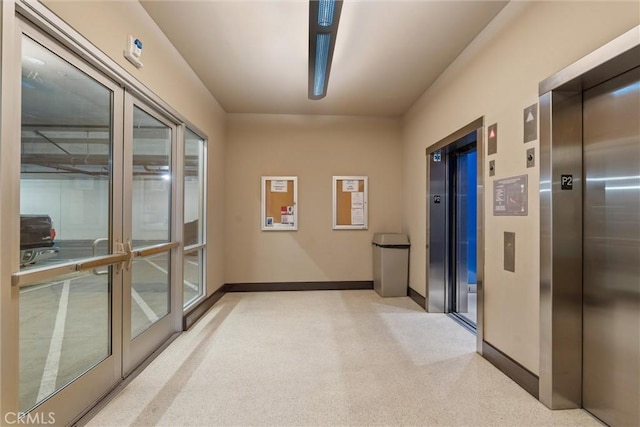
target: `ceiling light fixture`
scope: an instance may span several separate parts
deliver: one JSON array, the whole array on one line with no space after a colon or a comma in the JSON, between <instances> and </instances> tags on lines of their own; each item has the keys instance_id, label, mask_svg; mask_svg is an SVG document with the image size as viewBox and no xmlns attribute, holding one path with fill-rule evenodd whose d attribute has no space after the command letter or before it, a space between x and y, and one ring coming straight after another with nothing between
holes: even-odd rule
<instances>
[{"instance_id":1,"label":"ceiling light fixture","mask_svg":"<svg viewBox=\"0 0 640 427\"><path fill-rule=\"evenodd\" d=\"M31 63L37 65L45 65L46 63L46 62L38 58L27 56L24 57L24 58Z\"/></svg>"},{"instance_id":2,"label":"ceiling light fixture","mask_svg":"<svg viewBox=\"0 0 640 427\"><path fill-rule=\"evenodd\" d=\"M309 78L308 97L314 100L323 99L326 95L328 82L340 15L342 6L342 0L310 0L309 5Z\"/></svg>"}]
</instances>

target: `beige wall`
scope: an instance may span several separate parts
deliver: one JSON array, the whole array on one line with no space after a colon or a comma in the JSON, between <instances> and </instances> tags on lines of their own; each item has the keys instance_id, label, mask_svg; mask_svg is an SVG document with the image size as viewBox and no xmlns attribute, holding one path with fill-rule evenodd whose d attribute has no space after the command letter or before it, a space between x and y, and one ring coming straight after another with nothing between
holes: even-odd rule
<instances>
[{"instance_id":1,"label":"beige wall","mask_svg":"<svg viewBox=\"0 0 640 427\"><path fill-rule=\"evenodd\" d=\"M227 191L226 204L226 280L230 283L255 282L328 281L372 280L372 257L371 240L374 232L399 232L402 225L400 120L345 117L271 115L230 115L228 123L228 142L226 172ZM278 232L261 230L260 208L261 204L261 179L263 175L298 176L298 203L299 231ZM367 175L369 182L369 230L332 230L332 179L333 175Z\"/></svg>"},{"instance_id":2,"label":"beige wall","mask_svg":"<svg viewBox=\"0 0 640 427\"><path fill-rule=\"evenodd\" d=\"M225 141L224 137L225 113L184 60L137 1L73 1L45 0L44 4L106 54L208 136L208 158L209 166L208 189L208 254L207 259L208 271L207 290L209 295L224 283L223 269L224 235L224 169ZM138 70L123 57L128 35L133 35L143 41L142 68Z\"/></svg>"},{"instance_id":3,"label":"beige wall","mask_svg":"<svg viewBox=\"0 0 640 427\"><path fill-rule=\"evenodd\" d=\"M419 100L405 117L403 143L404 228L413 240L410 266L411 287L425 295L425 241L426 237L425 198L426 189L425 148L481 116L485 117L485 126L498 122L498 154L485 158L485 171L489 160L496 160L496 179L525 174L529 176L529 215L525 217L493 217L492 212L492 190L494 178L485 177L485 316L484 339L532 371L538 373L539 363L539 168L526 169L525 150L534 146L538 152L538 141L523 144L523 109L538 101L538 83L638 24L640 19L639 3L635 1L619 2L523 2L510 3ZM516 232L516 273L503 270L503 231Z\"/></svg>"}]
</instances>

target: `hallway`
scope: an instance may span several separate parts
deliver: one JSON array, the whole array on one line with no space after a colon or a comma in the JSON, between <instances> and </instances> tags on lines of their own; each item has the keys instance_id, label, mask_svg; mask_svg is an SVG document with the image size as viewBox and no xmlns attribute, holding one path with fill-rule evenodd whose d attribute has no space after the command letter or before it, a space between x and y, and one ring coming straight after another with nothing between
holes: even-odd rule
<instances>
[{"instance_id":1,"label":"hallway","mask_svg":"<svg viewBox=\"0 0 640 427\"><path fill-rule=\"evenodd\" d=\"M601 425L584 410L551 411L475 352L475 337L444 314L427 314L409 298L381 298L371 290L357 291L333 291L228 293L191 329L181 335L88 423L92 426L212 425L399 425L496 426Z\"/></svg>"}]
</instances>

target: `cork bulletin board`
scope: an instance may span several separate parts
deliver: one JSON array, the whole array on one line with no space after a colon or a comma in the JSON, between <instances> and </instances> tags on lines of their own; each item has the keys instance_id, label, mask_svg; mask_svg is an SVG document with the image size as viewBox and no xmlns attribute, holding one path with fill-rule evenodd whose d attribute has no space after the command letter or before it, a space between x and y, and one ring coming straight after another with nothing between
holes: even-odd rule
<instances>
[{"instance_id":1,"label":"cork bulletin board","mask_svg":"<svg viewBox=\"0 0 640 427\"><path fill-rule=\"evenodd\" d=\"M368 226L368 178L365 176L333 176L333 229L359 229L366 230Z\"/></svg>"},{"instance_id":2,"label":"cork bulletin board","mask_svg":"<svg viewBox=\"0 0 640 427\"><path fill-rule=\"evenodd\" d=\"M263 176L261 182L261 230L266 231L278 231L297 230L298 225L297 208L297 177L285 176Z\"/></svg>"}]
</instances>

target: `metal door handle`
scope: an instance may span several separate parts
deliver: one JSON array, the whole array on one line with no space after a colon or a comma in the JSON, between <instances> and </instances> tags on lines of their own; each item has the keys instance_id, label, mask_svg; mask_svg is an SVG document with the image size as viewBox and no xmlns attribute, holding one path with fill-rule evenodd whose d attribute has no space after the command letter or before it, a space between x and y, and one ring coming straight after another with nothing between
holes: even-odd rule
<instances>
[{"instance_id":1,"label":"metal door handle","mask_svg":"<svg viewBox=\"0 0 640 427\"><path fill-rule=\"evenodd\" d=\"M97 250L98 244L105 241L108 242L110 238L99 238L95 240L94 241L92 245L93 253L93 257L97 257ZM108 274L108 270L103 270L101 271L97 269L93 269L93 274L96 275L103 275Z\"/></svg>"}]
</instances>

